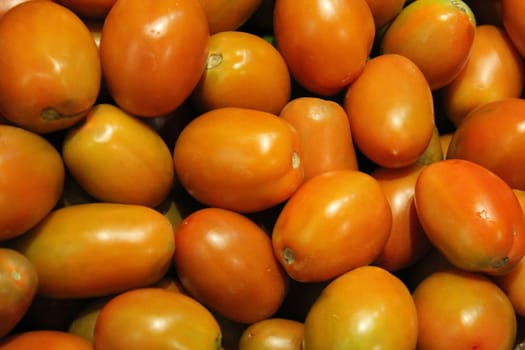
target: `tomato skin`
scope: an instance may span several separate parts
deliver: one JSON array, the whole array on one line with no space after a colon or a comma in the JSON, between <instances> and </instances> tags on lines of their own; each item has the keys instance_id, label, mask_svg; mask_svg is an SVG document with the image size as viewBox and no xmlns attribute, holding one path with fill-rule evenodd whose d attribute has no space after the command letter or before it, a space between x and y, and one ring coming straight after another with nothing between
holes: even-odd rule
<instances>
[{"instance_id":1,"label":"tomato skin","mask_svg":"<svg viewBox=\"0 0 525 350\"><path fill-rule=\"evenodd\" d=\"M272 232L272 239L274 254L292 279L302 282L319 282L334 278L354 268L371 263L381 251L386 243L391 228L392 216L388 201L376 180L366 173L356 170L339 170L321 174L304 183L285 204L278 217Z\"/></svg>"},{"instance_id":2,"label":"tomato skin","mask_svg":"<svg viewBox=\"0 0 525 350\"><path fill-rule=\"evenodd\" d=\"M296 131L289 123L275 115L266 112L242 108L224 107L207 112L196 117L183 129L176 141L173 152L174 164L177 177L182 186L196 199L206 205L219 207L240 212L253 212L266 209L285 201L303 182L303 166L301 161L300 142Z\"/></svg>"},{"instance_id":3,"label":"tomato skin","mask_svg":"<svg viewBox=\"0 0 525 350\"><path fill-rule=\"evenodd\" d=\"M389 272L379 267L373 266L362 266L348 272L337 278L328 284L309 310L305 320L304 327L305 336L303 346L303 350L338 349L390 349L409 350L414 349L417 341L417 318L415 306L409 291L400 279Z\"/></svg>"},{"instance_id":4,"label":"tomato skin","mask_svg":"<svg viewBox=\"0 0 525 350\"><path fill-rule=\"evenodd\" d=\"M104 77L109 93L121 108L130 114L143 117L154 117L168 114L181 105L195 87L204 70L206 59L209 34L206 16L198 0L162 0L145 2L140 0L117 0L106 16L101 36L100 53Z\"/></svg>"},{"instance_id":5,"label":"tomato skin","mask_svg":"<svg viewBox=\"0 0 525 350\"><path fill-rule=\"evenodd\" d=\"M0 350L26 350L30 349L53 350L59 349L64 350L94 350L93 345L85 339L79 336L62 331L50 330L35 330L15 334L3 339L0 343Z\"/></svg>"},{"instance_id":6,"label":"tomato skin","mask_svg":"<svg viewBox=\"0 0 525 350\"><path fill-rule=\"evenodd\" d=\"M280 0L275 2L273 22L275 39L279 50L285 59L292 75L299 84L311 92L323 96L335 95L356 78L362 70L371 51L375 34L375 23L369 7L365 0L344 1L334 0L304 0L299 2L294 0Z\"/></svg>"},{"instance_id":7,"label":"tomato skin","mask_svg":"<svg viewBox=\"0 0 525 350\"><path fill-rule=\"evenodd\" d=\"M525 22L522 15L525 10L525 2L518 0L501 0L501 11L502 23L511 40L521 55L521 56L525 58Z\"/></svg>"},{"instance_id":8,"label":"tomato skin","mask_svg":"<svg viewBox=\"0 0 525 350\"><path fill-rule=\"evenodd\" d=\"M244 24L255 12L264 1L262 0L199 0L206 13L210 32L211 35L219 32L226 31L236 30Z\"/></svg>"},{"instance_id":9,"label":"tomato skin","mask_svg":"<svg viewBox=\"0 0 525 350\"><path fill-rule=\"evenodd\" d=\"M467 271L474 271L497 275L508 271L515 266L525 253L525 218L519 203L511 188L499 177L489 170L473 162L459 159L449 159L428 165L421 172L417 179L414 196L417 213L425 233L434 246L455 266Z\"/></svg>"},{"instance_id":10,"label":"tomato skin","mask_svg":"<svg viewBox=\"0 0 525 350\"><path fill-rule=\"evenodd\" d=\"M160 279L170 266L174 248L173 228L166 216L146 206L106 203L87 203L56 209L34 228L9 244L11 247L23 253L35 266L39 277L38 294L54 298L86 298L106 295L119 292L130 288L148 285ZM62 267L67 263L68 269Z\"/></svg>"},{"instance_id":11,"label":"tomato skin","mask_svg":"<svg viewBox=\"0 0 525 350\"><path fill-rule=\"evenodd\" d=\"M34 0L5 0L0 2L0 18L9 10L15 6L25 2L32 1Z\"/></svg>"},{"instance_id":12,"label":"tomato skin","mask_svg":"<svg viewBox=\"0 0 525 350\"><path fill-rule=\"evenodd\" d=\"M389 1L381 0L366 0L370 8L373 15L375 24L378 29L388 24L400 13L404 6L407 0L387 0Z\"/></svg>"},{"instance_id":13,"label":"tomato skin","mask_svg":"<svg viewBox=\"0 0 525 350\"><path fill-rule=\"evenodd\" d=\"M243 331L239 340L239 350L259 350L263 349L282 350L301 350L304 333L304 324L298 321L284 318L268 318L252 324Z\"/></svg>"},{"instance_id":14,"label":"tomato skin","mask_svg":"<svg viewBox=\"0 0 525 350\"><path fill-rule=\"evenodd\" d=\"M287 279L273 254L271 240L263 229L241 214L228 210L217 208L203 208L186 217L175 232L175 243L177 248L174 254L174 262L177 273L182 284L188 293L226 318L241 323L253 323L269 317L275 313L281 304L287 291Z\"/></svg>"},{"instance_id":15,"label":"tomato skin","mask_svg":"<svg viewBox=\"0 0 525 350\"><path fill-rule=\"evenodd\" d=\"M46 133L67 128L82 119L96 101L100 89L101 79L101 64L97 48L87 27L73 12L63 6L51 1L28 1L13 8L4 15L0 24L0 49L2 53L0 61L0 114L14 124L38 133Z\"/></svg>"},{"instance_id":16,"label":"tomato skin","mask_svg":"<svg viewBox=\"0 0 525 350\"><path fill-rule=\"evenodd\" d=\"M104 19L107 14L116 1L117 0L57 0L57 2L70 9L82 18L95 19L99 20Z\"/></svg>"}]
</instances>

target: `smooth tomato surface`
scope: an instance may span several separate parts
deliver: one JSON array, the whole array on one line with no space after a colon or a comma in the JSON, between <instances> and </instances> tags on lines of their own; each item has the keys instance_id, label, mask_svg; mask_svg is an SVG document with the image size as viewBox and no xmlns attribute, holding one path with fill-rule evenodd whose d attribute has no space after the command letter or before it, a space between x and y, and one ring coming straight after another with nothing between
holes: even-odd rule
<instances>
[{"instance_id":1,"label":"smooth tomato surface","mask_svg":"<svg viewBox=\"0 0 525 350\"><path fill-rule=\"evenodd\" d=\"M408 0L366 0L369 6L373 16L375 24L378 29L390 23L401 11L407 1Z\"/></svg>"},{"instance_id":2,"label":"smooth tomato surface","mask_svg":"<svg viewBox=\"0 0 525 350\"><path fill-rule=\"evenodd\" d=\"M92 343L81 337L64 331L50 330L35 330L14 334L0 341L0 350L26 350L30 349L53 350L94 350Z\"/></svg>"},{"instance_id":3,"label":"smooth tomato surface","mask_svg":"<svg viewBox=\"0 0 525 350\"><path fill-rule=\"evenodd\" d=\"M79 16L83 18L103 20L113 5L115 4L116 0L55 0L59 3L68 8L74 12Z\"/></svg>"},{"instance_id":4,"label":"smooth tomato surface","mask_svg":"<svg viewBox=\"0 0 525 350\"><path fill-rule=\"evenodd\" d=\"M262 4L263 0L199 0L205 11L208 22L210 33L213 34L224 31L230 31L238 29L242 25L255 13Z\"/></svg>"},{"instance_id":5,"label":"smooth tomato surface","mask_svg":"<svg viewBox=\"0 0 525 350\"><path fill-rule=\"evenodd\" d=\"M299 321L282 318L268 318L257 322L253 323L244 330L239 340L239 350L258 350L262 349L283 350L301 350L304 333L304 324Z\"/></svg>"},{"instance_id":6,"label":"smooth tomato surface","mask_svg":"<svg viewBox=\"0 0 525 350\"><path fill-rule=\"evenodd\" d=\"M502 23L505 29L513 43L522 56L525 57L525 21L522 15L525 10L525 2L518 0L501 0L501 17Z\"/></svg>"},{"instance_id":7,"label":"smooth tomato surface","mask_svg":"<svg viewBox=\"0 0 525 350\"><path fill-rule=\"evenodd\" d=\"M32 0L5 0L0 2L0 18L9 10L15 6L22 3L30 1L34 1Z\"/></svg>"}]
</instances>

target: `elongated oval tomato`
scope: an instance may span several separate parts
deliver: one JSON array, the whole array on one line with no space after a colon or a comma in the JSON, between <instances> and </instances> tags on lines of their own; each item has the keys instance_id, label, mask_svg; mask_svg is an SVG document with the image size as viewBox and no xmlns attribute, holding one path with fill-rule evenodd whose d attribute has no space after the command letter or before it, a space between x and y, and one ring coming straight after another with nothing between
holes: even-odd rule
<instances>
[{"instance_id":1,"label":"elongated oval tomato","mask_svg":"<svg viewBox=\"0 0 525 350\"><path fill-rule=\"evenodd\" d=\"M166 272L171 264L174 247L173 227L166 217L153 209L144 206L106 203L87 203L56 209L33 229L11 243L11 247L24 254L36 268L39 280L38 294L54 298L88 298L116 293L129 289L148 285L160 279Z\"/></svg>"},{"instance_id":2,"label":"elongated oval tomato","mask_svg":"<svg viewBox=\"0 0 525 350\"><path fill-rule=\"evenodd\" d=\"M280 0L275 2L273 21L274 25L274 34L278 48L284 57L295 80L306 89L318 95L335 95L356 78L362 70L371 51L375 34L375 26L374 19L366 0L341 1L337 0Z\"/></svg>"},{"instance_id":3,"label":"elongated oval tomato","mask_svg":"<svg viewBox=\"0 0 525 350\"><path fill-rule=\"evenodd\" d=\"M196 117L184 128L175 143L173 155L176 174L182 186L196 199L206 205L220 207L240 212L253 212L263 210L276 205L289 198L301 184L303 180L303 166L301 161L300 142L296 131L289 123L275 115L266 112L243 108L224 107L212 110Z\"/></svg>"},{"instance_id":4,"label":"elongated oval tomato","mask_svg":"<svg viewBox=\"0 0 525 350\"><path fill-rule=\"evenodd\" d=\"M417 213L425 233L434 246L444 255L451 264L464 270L482 272L496 275L504 273L513 268L525 254L525 218L519 202L507 183L488 169L470 161L459 159L448 159L428 165L421 171L416 183L414 195Z\"/></svg>"},{"instance_id":5,"label":"elongated oval tomato","mask_svg":"<svg viewBox=\"0 0 525 350\"><path fill-rule=\"evenodd\" d=\"M153 1L131 0L116 0L105 19L101 34L100 51L104 79L110 94L118 105L130 114L145 117L153 117L167 114L175 110L191 93L204 71L209 34L206 16L198 0L159 0Z\"/></svg>"},{"instance_id":6,"label":"elongated oval tomato","mask_svg":"<svg viewBox=\"0 0 525 350\"><path fill-rule=\"evenodd\" d=\"M316 176L306 182L293 194L279 214L272 232L272 241L275 255L288 274L295 280L302 282L315 282L329 280L359 266L370 264L383 249L391 229L392 215L388 201L378 182L372 176L358 170L338 170L324 173Z\"/></svg>"},{"instance_id":7,"label":"elongated oval tomato","mask_svg":"<svg viewBox=\"0 0 525 350\"><path fill-rule=\"evenodd\" d=\"M79 336L64 331L52 330L32 330L28 331L25 331L8 336L0 341L0 350L26 350L30 349L53 350L59 349L64 350L94 350L93 345L87 340Z\"/></svg>"},{"instance_id":8,"label":"elongated oval tomato","mask_svg":"<svg viewBox=\"0 0 525 350\"><path fill-rule=\"evenodd\" d=\"M67 169L83 189L92 196L101 201L143 205L153 207L159 205L168 195L173 185L174 177L173 161L170 149L158 133L138 118L128 114L116 106L108 104L98 104L90 111L83 122L77 126L68 130L62 145L62 156Z\"/></svg>"},{"instance_id":9,"label":"elongated oval tomato","mask_svg":"<svg viewBox=\"0 0 525 350\"><path fill-rule=\"evenodd\" d=\"M11 122L26 129L41 133L46 133L67 128L82 119L96 101L99 93L101 81L101 65L98 50L89 30L79 17L67 8L52 1L27 1L11 9L0 21L0 77L0 114Z\"/></svg>"}]
</instances>

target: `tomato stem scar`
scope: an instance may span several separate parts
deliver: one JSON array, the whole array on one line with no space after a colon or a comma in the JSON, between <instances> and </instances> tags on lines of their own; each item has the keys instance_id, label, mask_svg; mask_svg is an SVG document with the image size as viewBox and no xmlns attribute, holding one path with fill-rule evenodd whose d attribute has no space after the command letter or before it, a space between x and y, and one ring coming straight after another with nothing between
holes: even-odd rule
<instances>
[{"instance_id":1,"label":"tomato stem scar","mask_svg":"<svg viewBox=\"0 0 525 350\"><path fill-rule=\"evenodd\" d=\"M209 55L207 59L206 66L207 69L212 69L216 67L222 63L223 58L222 54L218 53L213 53Z\"/></svg>"},{"instance_id":2,"label":"tomato stem scar","mask_svg":"<svg viewBox=\"0 0 525 350\"><path fill-rule=\"evenodd\" d=\"M301 163L300 157L298 153L297 152L293 152L292 155L292 168L294 169L298 169Z\"/></svg>"},{"instance_id":3,"label":"tomato stem scar","mask_svg":"<svg viewBox=\"0 0 525 350\"><path fill-rule=\"evenodd\" d=\"M288 248L284 248L282 252L282 256L284 263L288 265L293 263L295 260L295 255L292 249Z\"/></svg>"}]
</instances>

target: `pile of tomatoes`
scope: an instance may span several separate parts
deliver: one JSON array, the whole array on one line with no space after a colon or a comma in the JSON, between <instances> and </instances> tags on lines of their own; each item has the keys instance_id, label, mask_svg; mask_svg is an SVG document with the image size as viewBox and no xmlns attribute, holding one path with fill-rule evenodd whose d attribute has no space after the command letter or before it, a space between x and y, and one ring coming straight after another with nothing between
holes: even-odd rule
<instances>
[{"instance_id":1,"label":"pile of tomatoes","mask_svg":"<svg viewBox=\"0 0 525 350\"><path fill-rule=\"evenodd\" d=\"M525 336L525 94L525 2L521 0L57 0L9 0L0 3L0 350L55 349L96 350L173 349L217 350L418 349L519 349Z\"/></svg>"}]
</instances>

